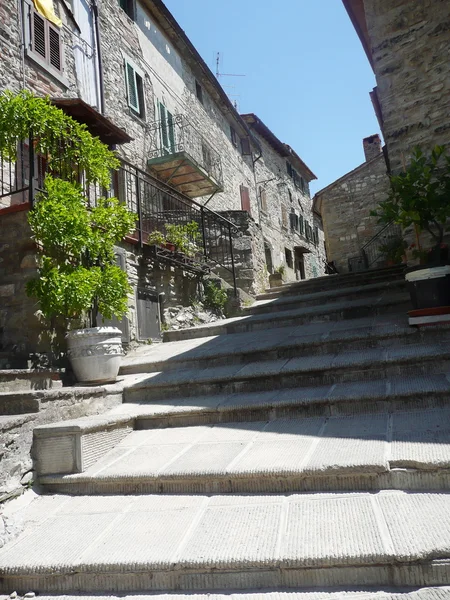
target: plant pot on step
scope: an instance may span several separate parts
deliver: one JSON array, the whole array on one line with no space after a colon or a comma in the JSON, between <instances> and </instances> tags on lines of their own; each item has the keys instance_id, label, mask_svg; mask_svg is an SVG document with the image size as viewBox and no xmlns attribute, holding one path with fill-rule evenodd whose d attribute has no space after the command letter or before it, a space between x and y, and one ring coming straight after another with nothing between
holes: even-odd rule
<instances>
[{"instance_id":1,"label":"plant pot on step","mask_svg":"<svg viewBox=\"0 0 450 600\"><path fill-rule=\"evenodd\" d=\"M274 273L269 275L269 282L270 288L272 288L279 287L283 285L283 279L282 274L278 273Z\"/></svg>"},{"instance_id":2,"label":"plant pot on step","mask_svg":"<svg viewBox=\"0 0 450 600\"><path fill-rule=\"evenodd\" d=\"M441 265L439 266L424 266L414 267L407 270L405 277L413 306L414 310L410 316L410 325L416 325L426 324L431 320L426 317L435 316L437 308L450 306L450 265ZM421 310L420 317L424 323L418 321L419 316L417 310Z\"/></svg>"},{"instance_id":3,"label":"plant pot on step","mask_svg":"<svg viewBox=\"0 0 450 600\"><path fill-rule=\"evenodd\" d=\"M71 331L66 335L69 359L78 382L95 384L114 382L118 374L123 354L124 354L121 341L121 331L115 327L93 327L95 328L80 329Z\"/></svg>"}]
</instances>

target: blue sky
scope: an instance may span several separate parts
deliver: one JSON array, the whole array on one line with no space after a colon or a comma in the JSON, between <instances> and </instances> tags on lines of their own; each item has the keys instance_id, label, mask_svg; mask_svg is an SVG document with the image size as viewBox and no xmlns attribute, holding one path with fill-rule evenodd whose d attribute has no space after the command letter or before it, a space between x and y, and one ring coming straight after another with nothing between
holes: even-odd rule
<instances>
[{"instance_id":1,"label":"blue sky","mask_svg":"<svg viewBox=\"0 0 450 600\"><path fill-rule=\"evenodd\" d=\"M364 162L362 138L380 132L368 93L375 86L375 79L358 38L340 0L164 0L167 6L211 69L215 73L215 56L218 51L221 55L220 72L245 74L245 77L222 77L220 81L228 93L237 95L238 108L241 113L255 112L280 139L292 146L316 175L319 179L311 185L312 191L317 191Z\"/></svg>"}]
</instances>

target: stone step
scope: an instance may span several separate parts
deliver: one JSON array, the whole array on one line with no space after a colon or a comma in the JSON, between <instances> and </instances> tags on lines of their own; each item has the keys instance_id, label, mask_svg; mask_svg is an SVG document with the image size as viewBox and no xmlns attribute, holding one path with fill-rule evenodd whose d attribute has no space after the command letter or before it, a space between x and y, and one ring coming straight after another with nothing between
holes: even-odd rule
<instances>
[{"instance_id":1,"label":"stone step","mask_svg":"<svg viewBox=\"0 0 450 600\"><path fill-rule=\"evenodd\" d=\"M202 369L182 369L174 371L149 373L134 384L124 390L124 402L172 400L177 398L237 393L260 392L310 386L317 386L363 380L368 382L372 380L422 374L422 375L448 372L450 368L450 348L447 342L437 342L429 345L419 344L400 345L389 348L371 348L342 353L285 358L268 361L259 361L243 364L232 364Z\"/></svg>"},{"instance_id":2,"label":"stone step","mask_svg":"<svg viewBox=\"0 0 450 600\"><path fill-rule=\"evenodd\" d=\"M427 375L420 377L409 376L405 379L392 379L373 381L369 384L365 381L309 388L301 388L278 391L184 398L158 403L126 403L116 407L106 414L42 425L34 429L35 468L40 475L59 473L77 473L85 471L116 445L133 430L162 429L172 435L171 428L217 424L244 423L256 421L271 421L275 419L347 416L355 415L404 412L408 410L429 410L448 407L450 398L450 376L440 375Z\"/></svg>"},{"instance_id":3,"label":"stone step","mask_svg":"<svg viewBox=\"0 0 450 600\"><path fill-rule=\"evenodd\" d=\"M317 418L285 418L263 421L134 431L125 436L121 442L81 474L42 476L39 481L49 493L85 494L200 493L267 493L345 491L392 489L438 491L450 490L450 408L441 409Z\"/></svg>"},{"instance_id":4,"label":"stone step","mask_svg":"<svg viewBox=\"0 0 450 600\"><path fill-rule=\"evenodd\" d=\"M163 342L176 341L227 334L242 333L282 327L295 327L305 323L325 321L335 321L367 317L406 313L411 307L410 294L385 292L380 295L351 301L337 302L330 304L286 310L274 313L250 315L231 318L188 329L164 331L163 336Z\"/></svg>"},{"instance_id":5,"label":"stone step","mask_svg":"<svg viewBox=\"0 0 450 600\"><path fill-rule=\"evenodd\" d=\"M391 589L379 589L352 591L300 591L288 590L272 591L256 590L248 593L232 590L228 593L204 593L195 595L195 600L448 600L450 596L450 587L446 586L415 589L408 591L402 591ZM180 592L176 594L151 594L139 593L139 600L192 600L193 595ZM97 595L93 596L80 595L72 596L65 595L61 596L53 595L49 596L41 595L39 600L101 600ZM135 595L123 595L117 596L107 595L103 600L137 600Z\"/></svg>"},{"instance_id":6,"label":"stone step","mask_svg":"<svg viewBox=\"0 0 450 600\"><path fill-rule=\"evenodd\" d=\"M383 281L404 280L404 266L400 266L391 268L343 274L337 274L283 284L282 286L270 288L264 293L257 296L257 300L266 298L270 295L288 295L291 293L298 294L319 292L327 290L338 289L341 287L354 285L359 286Z\"/></svg>"},{"instance_id":7,"label":"stone step","mask_svg":"<svg viewBox=\"0 0 450 600\"><path fill-rule=\"evenodd\" d=\"M407 493L399 491L382 491L377 493L357 493L278 495L179 495L89 496L67 497L42 496L27 508L28 526L18 538L0 550L0 591L4 593L29 591L61 594L67 592L107 593L168 591L284 589L313 588L320 590L339 586L345 589L360 586L377 588L446 585L450 580L450 493Z\"/></svg>"},{"instance_id":8,"label":"stone step","mask_svg":"<svg viewBox=\"0 0 450 600\"><path fill-rule=\"evenodd\" d=\"M401 345L450 341L450 327L418 329L407 326L407 317L403 315L393 315L388 318L372 319L368 318L307 324L292 329L281 328L244 334L194 339L141 348L124 357L120 370L120 375L186 369L204 369L223 365L240 364L251 362L337 353L380 347L385 349Z\"/></svg>"},{"instance_id":9,"label":"stone step","mask_svg":"<svg viewBox=\"0 0 450 600\"><path fill-rule=\"evenodd\" d=\"M60 372L46 369L2 369L0 372L0 388L1 392L11 392L27 390L39 390L61 388L62 384Z\"/></svg>"},{"instance_id":10,"label":"stone step","mask_svg":"<svg viewBox=\"0 0 450 600\"><path fill-rule=\"evenodd\" d=\"M370 297L388 291L393 293L397 293L406 291L406 283L403 278L399 280L385 281L384 280L363 286L343 287L318 292L276 296L276 298L260 299L250 306L242 308L242 313L245 315L261 314L279 312L295 308L331 304L335 302L341 302Z\"/></svg>"}]
</instances>

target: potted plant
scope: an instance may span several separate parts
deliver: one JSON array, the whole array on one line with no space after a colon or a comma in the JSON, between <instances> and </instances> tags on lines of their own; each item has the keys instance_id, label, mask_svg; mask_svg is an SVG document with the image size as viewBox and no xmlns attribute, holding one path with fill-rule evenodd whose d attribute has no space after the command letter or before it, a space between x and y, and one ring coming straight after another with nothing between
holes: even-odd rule
<instances>
[{"instance_id":1,"label":"potted plant","mask_svg":"<svg viewBox=\"0 0 450 600\"><path fill-rule=\"evenodd\" d=\"M285 273L285 269L284 265L281 265L274 269L274 273L270 274L269 277L269 282L270 288L278 287L282 285L283 283L283 277Z\"/></svg>"},{"instance_id":2,"label":"potted plant","mask_svg":"<svg viewBox=\"0 0 450 600\"><path fill-rule=\"evenodd\" d=\"M166 232L166 242L174 245L176 251L184 254L189 257L194 257L199 251L198 242L200 235L197 221L192 221L185 224L171 224L167 223L165 226Z\"/></svg>"},{"instance_id":3,"label":"potted plant","mask_svg":"<svg viewBox=\"0 0 450 600\"><path fill-rule=\"evenodd\" d=\"M38 276L27 283L27 293L39 300L42 314L48 319L61 317L70 329L67 335L68 355L77 380L86 383L114 381L119 370L122 353L121 334L119 328L100 326L99 313L107 320L115 316L119 319L127 312L127 297L131 290L126 273L114 264L114 247L134 226L135 218L116 198L99 199L95 208L88 209L81 188L63 180L47 176L45 180L45 193L41 194L34 208L29 214L29 223L39 250L39 261ZM87 321L91 327L79 329L75 327Z\"/></svg>"},{"instance_id":4,"label":"potted plant","mask_svg":"<svg viewBox=\"0 0 450 600\"><path fill-rule=\"evenodd\" d=\"M395 222L404 228L413 227L419 235L427 232L433 243L426 254L426 263L407 269L406 277L414 309L433 309L434 314L439 307L450 307L450 269L448 247L444 240L444 235L448 228L447 222L450 217L450 157L443 146L436 146L428 156L418 147L414 148L410 164L402 173L390 177L391 183L391 191L387 199L380 203L380 209L370 214L379 216L381 223Z\"/></svg>"},{"instance_id":5,"label":"potted plant","mask_svg":"<svg viewBox=\"0 0 450 600\"><path fill-rule=\"evenodd\" d=\"M166 238L162 232L158 230L156 230L149 234L147 241L148 245L155 245L163 247L173 252L175 251L175 245L167 241Z\"/></svg>"},{"instance_id":6,"label":"potted plant","mask_svg":"<svg viewBox=\"0 0 450 600\"><path fill-rule=\"evenodd\" d=\"M126 275L114 262L114 245L133 229L136 217L114 198L100 198L92 209L82 187L78 182L79 173L83 174L85 189L96 186L100 189L108 189L111 182L111 170L119 167L119 162L112 152L85 128L50 103L49 98L39 98L26 91L15 94L8 91L0 95L0 151L11 161L15 160L18 143L26 139L30 140L36 152L45 158L48 168L43 191L37 197L28 217L38 256L38 276L27 282L27 293L39 301L42 315L54 325L58 320L69 332L67 336L68 354L78 381L86 382L112 381L116 378L122 356L121 333L117 328L97 326L99 313L107 319L114 315L119 318L127 311L127 296L131 289Z\"/></svg>"},{"instance_id":7,"label":"potted plant","mask_svg":"<svg viewBox=\"0 0 450 600\"><path fill-rule=\"evenodd\" d=\"M387 265L388 266L392 266L400 264L404 261L405 250L408 244L400 237L394 237L383 244L379 248L380 252L384 255Z\"/></svg>"}]
</instances>

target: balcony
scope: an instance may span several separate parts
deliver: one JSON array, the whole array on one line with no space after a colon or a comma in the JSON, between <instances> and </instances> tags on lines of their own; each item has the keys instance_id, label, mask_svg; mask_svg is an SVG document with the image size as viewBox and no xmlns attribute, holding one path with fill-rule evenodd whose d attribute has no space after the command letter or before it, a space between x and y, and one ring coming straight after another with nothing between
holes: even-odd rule
<instances>
[{"instance_id":1,"label":"balcony","mask_svg":"<svg viewBox=\"0 0 450 600\"><path fill-rule=\"evenodd\" d=\"M172 116L168 111L165 119L150 124L151 146L148 168L156 178L190 198L205 196L211 196L217 192L223 191L223 181L221 160L219 155L183 115Z\"/></svg>"}]
</instances>

